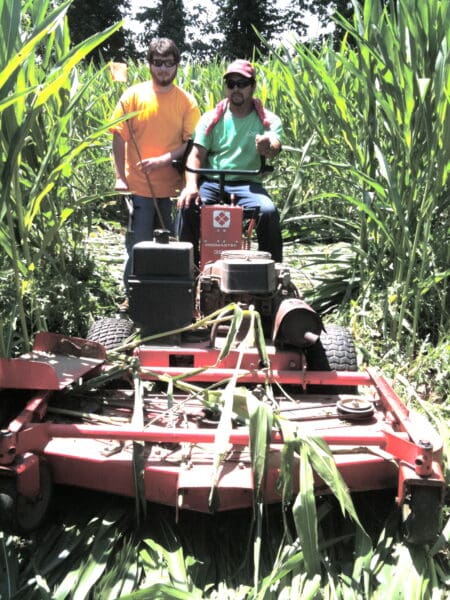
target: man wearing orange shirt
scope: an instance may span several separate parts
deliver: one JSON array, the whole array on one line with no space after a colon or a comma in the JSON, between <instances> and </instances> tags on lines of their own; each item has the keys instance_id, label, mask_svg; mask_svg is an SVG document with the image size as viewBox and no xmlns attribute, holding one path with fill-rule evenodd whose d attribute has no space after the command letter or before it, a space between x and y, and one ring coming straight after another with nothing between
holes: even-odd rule
<instances>
[{"instance_id":1,"label":"man wearing orange shirt","mask_svg":"<svg viewBox=\"0 0 450 600\"><path fill-rule=\"evenodd\" d=\"M182 157L200 116L198 105L193 96L180 88L174 82L180 60L180 51L171 39L159 38L151 41L147 55L152 80L136 84L126 90L121 97L112 115L112 121L131 113L130 118L121 121L110 128L113 138L113 157L116 175L115 190L122 192L129 192L131 201L131 230L126 242L128 255L124 272L125 287L131 269L130 258L132 246L141 241L152 240L155 227L173 231L171 198L175 197L183 184L180 173L172 166L172 161Z\"/></svg>"}]
</instances>

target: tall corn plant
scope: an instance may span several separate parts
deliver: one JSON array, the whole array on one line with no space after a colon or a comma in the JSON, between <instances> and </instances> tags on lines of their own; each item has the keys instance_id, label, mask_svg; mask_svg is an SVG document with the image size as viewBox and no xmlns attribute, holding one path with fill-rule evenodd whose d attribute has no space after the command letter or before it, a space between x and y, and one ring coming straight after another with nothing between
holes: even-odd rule
<instances>
[{"instance_id":1,"label":"tall corn plant","mask_svg":"<svg viewBox=\"0 0 450 600\"><path fill-rule=\"evenodd\" d=\"M5 321L0 330L0 355L9 355L16 341L23 348L27 348L32 333L45 326L40 313L40 299L33 297L33 285L36 273L48 257L48 252L61 244L60 234L70 220L76 208L76 200L71 193L71 178L80 153L91 145L105 129L105 124L81 133L75 128L75 116L84 112L79 110L95 80L80 84L76 67L93 49L121 25L119 24L72 48L65 15L72 0L63 1L56 9L50 0L18 2L14 0L0 0L0 21L3 33L0 42L0 116L1 120L0 149L1 162L0 171L0 242L3 252L2 271L13 284L13 298L4 298L6 309L2 316Z\"/></svg>"},{"instance_id":2,"label":"tall corn plant","mask_svg":"<svg viewBox=\"0 0 450 600\"><path fill-rule=\"evenodd\" d=\"M327 169L332 175L330 189L316 197L316 201L332 196L346 200L352 208L348 222L355 243L357 278L362 299L384 298L383 328L386 337L401 344L407 335L406 351L412 354L419 338L430 334L435 341L449 327L448 285L450 257L448 244L449 224L450 115L449 108L450 86L450 4L444 0L393 0L385 6L378 0L365 0L362 10L355 1L355 19L353 24L340 19L340 24L348 32L338 52L329 47L317 53L300 44L296 45L294 57L280 57L281 71L286 93L290 95L295 112L301 113L321 144L314 147L308 168ZM359 215L359 240L354 237L355 207Z\"/></svg>"}]
</instances>

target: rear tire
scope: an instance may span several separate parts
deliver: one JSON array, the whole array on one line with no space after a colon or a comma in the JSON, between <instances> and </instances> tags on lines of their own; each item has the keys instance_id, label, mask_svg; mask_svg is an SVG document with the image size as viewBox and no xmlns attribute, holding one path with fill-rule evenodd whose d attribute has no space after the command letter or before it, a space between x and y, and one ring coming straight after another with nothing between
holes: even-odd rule
<instances>
[{"instance_id":1,"label":"rear tire","mask_svg":"<svg viewBox=\"0 0 450 600\"><path fill-rule=\"evenodd\" d=\"M107 350L112 350L122 345L132 334L134 330L134 325L132 321L128 319L109 317L104 317L95 322L88 331L87 340L96 342L102 345Z\"/></svg>"},{"instance_id":2,"label":"rear tire","mask_svg":"<svg viewBox=\"0 0 450 600\"><path fill-rule=\"evenodd\" d=\"M357 371L358 367L355 347L352 334L347 328L336 325L326 325L326 331L322 332L318 341L305 349L305 353L308 371ZM357 386L341 386L309 385L307 388L308 393L337 394L357 394Z\"/></svg>"}]
</instances>

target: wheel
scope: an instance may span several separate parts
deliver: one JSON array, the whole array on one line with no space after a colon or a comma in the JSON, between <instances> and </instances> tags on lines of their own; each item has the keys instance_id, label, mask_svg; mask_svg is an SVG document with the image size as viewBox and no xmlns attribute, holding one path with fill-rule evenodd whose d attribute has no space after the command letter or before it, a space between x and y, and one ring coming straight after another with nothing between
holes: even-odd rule
<instances>
[{"instance_id":1,"label":"wheel","mask_svg":"<svg viewBox=\"0 0 450 600\"><path fill-rule=\"evenodd\" d=\"M326 325L326 331L322 332L318 341L304 350L307 364L307 370L312 371L357 371L357 361L355 348L352 334L347 328L336 325ZM357 386L341 386L309 385L307 389L308 393L339 394L357 394Z\"/></svg>"},{"instance_id":2,"label":"wheel","mask_svg":"<svg viewBox=\"0 0 450 600\"><path fill-rule=\"evenodd\" d=\"M412 485L406 501L402 507L402 532L404 540L409 543L417 545L431 544L436 540L440 532L442 512L441 493L440 488L423 485Z\"/></svg>"},{"instance_id":3,"label":"wheel","mask_svg":"<svg viewBox=\"0 0 450 600\"><path fill-rule=\"evenodd\" d=\"M111 350L120 346L132 335L134 329L134 325L132 321L128 319L109 317L104 317L95 322L88 331L87 340L97 342L104 346L106 350Z\"/></svg>"},{"instance_id":4,"label":"wheel","mask_svg":"<svg viewBox=\"0 0 450 600\"><path fill-rule=\"evenodd\" d=\"M40 460L39 468L40 472L40 490L36 498L31 499L24 496L18 492L15 478L2 478L0 481L0 526L3 531L19 535L29 533L41 525L47 515L51 501L53 489L52 479L49 467L45 461Z\"/></svg>"}]
</instances>

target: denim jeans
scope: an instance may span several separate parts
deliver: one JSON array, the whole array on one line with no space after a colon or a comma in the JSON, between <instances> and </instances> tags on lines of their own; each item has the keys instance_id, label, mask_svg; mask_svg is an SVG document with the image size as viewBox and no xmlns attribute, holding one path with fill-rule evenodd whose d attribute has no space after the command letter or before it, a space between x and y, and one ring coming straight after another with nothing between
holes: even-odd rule
<instances>
[{"instance_id":1,"label":"denim jeans","mask_svg":"<svg viewBox=\"0 0 450 600\"><path fill-rule=\"evenodd\" d=\"M153 234L155 229L168 229L172 236L174 230L172 216L172 206L170 198L157 198L158 206L163 222L161 223L152 198L135 195L131 195L132 209L130 214L129 225L126 237L125 244L127 255L125 262L124 273L124 280L125 288L127 289L128 278L131 273L132 265L132 247L139 242L153 240Z\"/></svg>"},{"instance_id":2,"label":"denim jeans","mask_svg":"<svg viewBox=\"0 0 450 600\"><path fill-rule=\"evenodd\" d=\"M226 184L224 190L227 198L232 194L236 205L240 206L250 214L253 209L259 208L259 215L256 227L256 231L259 250L270 252L275 262L282 262L282 241L279 214L268 194L260 183L238 181L240 182ZM199 260L200 212L200 206L191 206L181 210L178 217L177 228L180 241L190 241L194 247L194 257L197 265ZM219 202L219 183L204 179L199 186L199 194L203 204L213 204Z\"/></svg>"}]
</instances>

